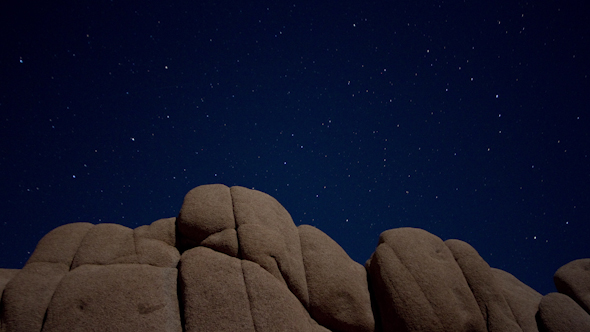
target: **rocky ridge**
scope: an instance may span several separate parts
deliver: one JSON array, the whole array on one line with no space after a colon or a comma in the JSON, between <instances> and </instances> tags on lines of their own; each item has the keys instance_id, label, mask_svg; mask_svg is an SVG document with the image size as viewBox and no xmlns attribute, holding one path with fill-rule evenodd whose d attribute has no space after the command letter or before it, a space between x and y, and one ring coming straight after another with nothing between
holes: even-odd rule
<instances>
[{"instance_id":1,"label":"rocky ridge","mask_svg":"<svg viewBox=\"0 0 590 332\"><path fill-rule=\"evenodd\" d=\"M157 220L151 224L132 229L116 224L73 223L56 228L41 239L26 265L20 270L0 269L0 331L337 331L590 331L590 259L580 259L567 264L556 272L554 279L558 292L543 296L507 272L490 267L469 244L459 240L443 240L421 229L409 228L392 229L381 233L376 250L364 266L353 261L339 245L319 229L308 225L295 226L288 212L273 197L255 190L214 184L196 187L186 195L178 217Z\"/></svg>"}]
</instances>

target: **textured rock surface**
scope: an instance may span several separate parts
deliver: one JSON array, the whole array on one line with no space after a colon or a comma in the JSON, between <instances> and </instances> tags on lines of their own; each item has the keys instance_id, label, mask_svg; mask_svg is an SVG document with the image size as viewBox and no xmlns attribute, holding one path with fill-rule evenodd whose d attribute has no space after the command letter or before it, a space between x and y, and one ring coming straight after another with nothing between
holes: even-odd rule
<instances>
[{"instance_id":1,"label":"textured rock surface","mask_svg":"<svg viewBox=\"0 0 590 332\"><path fill-rule=\"evenodd\" d=\"M382 233L376 250L364 267L351 259L338 244L317 228L306 225L296 227L287 211L272 197L259 191L217 184L197 187L187 194L177 218L162 219L134 229L114 224L73 223L56 228L42 239L22 270L0 269L0 331L324 331L590 331L590 317L586 311L590 302L590 259L573 261L558 270L554 279L559 293L542 296L507 272L490 267L469 244L458 240L443 240L423 230L411 228L392 229Z\"/></svg>"},{"instance_id":2,"label":"textured rock surface","mask_svg":"<svg viewBox=\"0 0 590 332\"><path fill-rule=\"evenodd\" d=\"M6 285L20 270L21 269L4 269L0 268L0 297L1 299L2 295L4 289Z\"/></svg>"},{"instance_id":3,"label":"textured rock surface","mask_svg":"<svg viewBox=\"0 0 590 332\"><path fill-rule=\"evenodd\" d=\"M511 310L520 328L525 332L537 332L538 330L537 324L535 318L542 295L519 280L509 273L502 270L492 268L492 273L499 285L503 295Z\"/></svg>"},{"instance_id":4,"label":"textured rock surface","mask_svg":"<svg viewBox=\"0 0 590 332\"><path fill-rule=\"evenodd\" d=\"M450 249L466 280L479 306L480 310L489 332L496 331L522 331L502 293L501 288L491 271L489 266L479 255L475 249L465 242L458 240L447 240L444 244Z\"/></svg>"},{"instance_id":5,"label":"textured rock surface","mask_svg":"<svg viewBox=\"0 0 590 332\"><path fill-rule=\"evenodd\" d=\"M306 307L309 300L298 231L289 214L280 203L270 196L261 192L240 187L232 187L231 191L237 228L238 238L240 246L241 258L257 263L279 280L283 281Z\"/></svg>"},{"instance_id":6,"label":"textured rock surface","mask_svg":"<svg viewBox=\"0 0 590 332\"><path fill-rule=\"evenodd\" d=\"M28 261L21 271L6 284L2 297L2 301L0 305L0 320L5 331L40 331L43 325L44 318L54 291L63 277L67 274L82 240L88 231L94 225L87 223L75 223L61 226L53 230L42 238Z\"/></svg>"},{"instance_id":7,"label":"textured rock surface","mask_svg":"<svg viewBox=\"0 0 590 332\"><path fill-rule=\"evenodd\" d=\"M177 269L156 267L145 264L127 264L95 265L87 264L73 270L64 277L55 291L49 307L43 331L182 331L177 296Z\"/></svg>"},{"instance_id":8,"label":"textured rock surface","mask_svg":"<svg viewBox=\"0 0 590 332\"><path fill-rule=\"evenodd\" d=\"M184 201L179 213L177 226L179 233L179 239L182 246L189 247L199 246L203 241L213 236L213 239L209 239L209 243L208 247L215 249L227 247L227 250L218 250L236 257L238 253L237 238L235 240L228 236L222 236L216 235L226 230L236 230L230 188L220 184L213 184L200 186L193 189L185 196Z\"/></svg>"},{"instance_id":9,"label":"textured rock surface","mask_svg":"<svg viewBox=\"0 0 590 332\"><path fill-rule=\"evenodd\" d=\"M578 259L567 264L558 269L554 276L554 282L558 291L569 296L579 304L586 312L590 313L590 258L585 259Z\"/></svg>"},{"instance_id":10,"label":"textured rock surface","mask_svg":"<svg viewBox=\"0 0 590 332\"><path fill-rule=\"evenodd\" d=\"M196 187L186 195L178 218L179 242L185 245L184 249L199 245L203 245L231 256L252 261L258 264L287 285L306 307L308 302L308 294L298 232L289 214L280 203L265 193L240 187L229 188L219 184Z\"/></svg>"},{"instance_id":11,"label":"textured rock surface","mask_svg":"<svg viewBox=\"0 0 590 332\"><path fill-rule=\"evenodd\" d=\"M464 277L451 252L445 245L441 239L421 229L409 228L399 228L386 231L381 234L378 247L368 263L368 269L373 285L373 289L381 315L383 329L389 331L486 331L485 323L475 299Z\"/></svg>"},{"instance_id":12,"label":"textured rock surface","mask_svg":"<svg viewBox=\"0 0 590 332\"><path fill-rule=\"evenodd\" d=\"M187 331L255 331L243 274L241 260L204 247L197 247L183 253L180 266L180 282L184 312L185 326Z\"/></svg>"},{"instance_id":13,"label":"textured rock surface","mask_svg":"<svg viewBox=\"0 0 590 332\"><path fill-rule=\"evenodd\" d=\"M307 225L302 225L298 227L309 292L309 311L311 315L317 322L334 331L374 331L375 325L365 268L351 259L341 247L327 235L317 228Z\"/></svg>"},{"instance_id":14,"label":"textured rock surface","mask_svg":"<svg viewBox=\"0 0 590 332\"><path fill-rule=\"evenodd\" d=\"M543 297L539 305L538 319L541 326L540 331L557 332L590 331L590 315L586 312L572 299L568 296L560 293L551 293Z\"/></svg>"},{"instance_id":15,"label":"textured rock surface","mask_svg":"<svg viewBox=\"0 0 590 332\"><path fill-rule=\"evenodd\" d=\"M278 280L272 275L255 263L246 260L242 260L242 268L247 290L250 301L250 307L256 331L306 331L315 332L330 331L325 328L317 324L309 315L305 308L294 295L289 290L286 285Z\"/></svg>"}]
</instances>

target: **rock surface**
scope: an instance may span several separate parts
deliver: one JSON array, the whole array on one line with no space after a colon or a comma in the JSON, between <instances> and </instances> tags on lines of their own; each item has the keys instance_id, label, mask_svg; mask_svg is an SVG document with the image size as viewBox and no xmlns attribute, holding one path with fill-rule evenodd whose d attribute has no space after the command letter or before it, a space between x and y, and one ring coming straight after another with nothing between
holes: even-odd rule
<instances>
[{"instance_id":1,"label":"rock surface","mask_svg":"<svg viewBox=\"0 0 590 332\"><path fill-rule=\"evenodd\" d=\"M357 262L353 261L339 245L327 235L317 228L307 225L302 225L298 227L309 294L309 311L311 315L317 322L334 331L374 331L375 323L371 305L371 300L365 268Z\"/></svg>"},{"instance_id":2,"label":"rock surface","mask_svg":"<svg viewBox=\"0 0 590 332\"><path fill-rule=\"evenodd\" d=\"M521 329L525 332L535 332L539 331L535 318L542 295L530 287L525 284L509 273L499 269L491 268L491 272L493 276L498 283L502 293L516 320Z\"/></svg>"},{"instance_id":3,"label":"rock surface","mask_svg":"<svg viewBox=\"0 0 590 332\"><path fill-rule=\"evenodd\" d=\"M409 228L399 228L383 232L380 236L379 243L375 252L367 263L369 274L373 284L373 289L382 320L383 329L387 331L486 331L486 325L475 299L453 255L441 239L421 229Z\"/></svg>"},{"instance_id":4,"label":"rock surface","mask_svg":"<svg viewBox=\"0 0 590 332\"><path fill-rule=\"evenodd\" d=\"M73 223L56 228L41 239L27 263L21 270L0 269L0 331L318 331L590 331L590 259L576 260L559 269L554 278L558 291L544 297L507 272L490 267L469 244L458 240L445 241L423 230L411 228L392 229L382 233L376 250L364 266L353 261L336 242L317 228L306 225L296 227L287 211L273 197L255 190L214 184L197 187L186 195L178 217L164 219L133 229L114 224Z\"/></svg>"},{"instance_id":5,"label":"rock surface","mask_svg":"<svg viewBox=\"0 0 590 332\"><path fill-rule=\"evenodd\" d=\"M451 251L465 278L482 314L483 320L487 322L487 331L502 331L506 332L513 331L522 331L501 291L501 287L490 270L489 266L479 255L475 249L465 242L458 240L448 240L444 243Z\"/></svg>"},{"instance_id":6,"label":"rock surface","mask_svg":"<svg viewBox=\"0 0 590 332\"><path fill-rule=\"evenodd\" d=\"M47 316L42 331L94 331L98 330L109 331L182 331L177 296L177 269L151 266L147 264L112 264L106 265L86 264L72 270L63 277L53 295L47 311Z\"/></svg>"},{"instance_id":7,"label":"rock surface","mask_svg":"<svg viewBox=\"0 0 590 332\"><path fill-rule=\"evenodd\" d=\"M573 299L566 295L559 293L551 293L543 297L539 305L538 318L541 331L556 332L590 331L590 315L581 308Z\"/></svg>"},{"instance_id":8,"label":"rock surface","mask_svg":"<svg viewBox=\"0 0 590 332\"><path fill-rule=\"evenodd\" d=\"M567 264L558 269L554 276L554 282L558 291L569 296L579 304L585 311L590 313L590 258L586 259L578 259Z\"/></svg>"}]
</instances>

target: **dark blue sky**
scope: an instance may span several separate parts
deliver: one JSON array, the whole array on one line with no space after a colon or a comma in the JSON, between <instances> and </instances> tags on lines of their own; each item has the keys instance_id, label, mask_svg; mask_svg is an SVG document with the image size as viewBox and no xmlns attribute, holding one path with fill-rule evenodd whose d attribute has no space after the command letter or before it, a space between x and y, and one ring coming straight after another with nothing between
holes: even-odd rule
<instances>
[{"instance_id":1,"label":"dark blue sky","mask_svg":"<svg viewBox=\"0 0 590 332\"><path fill-rule=\"evenodd\" d=\"M111 222L134 227L178 214L184 194L197 185L212 183L243 186L267 192L285 206L297 224L314 224L338 242L355 260L363 264L374 250L382 230L406 226L423 228L445 239L456 238L469 242L491 266L506 270L542 293L553 291L552 275L556 269L574 259L590 257L590 83L590 30L585 14L590 10L584 1L545 1L541 4L514 1L480 2L343 2L301 1L263 4L239 2L77 1L68 5L26 2L1 4L0 13L0 267L21 268L42 236L57 226L74 221Z\"/></svg>"}]
</instances>

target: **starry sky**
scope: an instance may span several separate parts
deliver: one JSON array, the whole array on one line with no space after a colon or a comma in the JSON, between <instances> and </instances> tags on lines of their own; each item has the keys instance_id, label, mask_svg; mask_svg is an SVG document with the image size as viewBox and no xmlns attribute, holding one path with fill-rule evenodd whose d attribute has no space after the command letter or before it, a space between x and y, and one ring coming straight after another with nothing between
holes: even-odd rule
<instances>
[{"instance_id":1,"label":"starry sky","mask_svg":"<svg viewBox=\"0 0 590 332\"><path fill-rule=\"evenodd\" d=\"M314 224L338 242L356 262L363 264L374 250L381 232L396 227L420 227L444 239L455 238L469 242L491 266L504 269L543 294L554 291L552 275L559 267L574 259L590 257L590 79L590 27L584 14L590 10L586 1L479 1L289 1L269 2L195 1L112 1L30 2L1 2L0 20L0 267L21 269L42 236L54 228L69 222L118 223L132 228L178 214L184 195L199 184L220 183L254 188L272 195L290 212L296 224Z\"/></svg>"}]
</instances>

